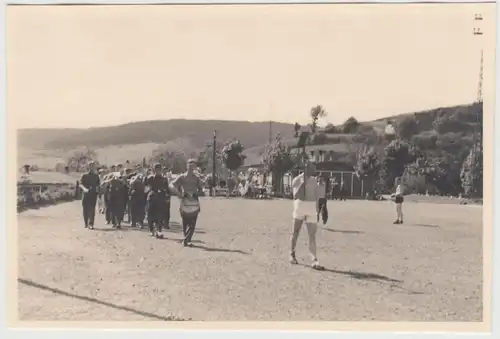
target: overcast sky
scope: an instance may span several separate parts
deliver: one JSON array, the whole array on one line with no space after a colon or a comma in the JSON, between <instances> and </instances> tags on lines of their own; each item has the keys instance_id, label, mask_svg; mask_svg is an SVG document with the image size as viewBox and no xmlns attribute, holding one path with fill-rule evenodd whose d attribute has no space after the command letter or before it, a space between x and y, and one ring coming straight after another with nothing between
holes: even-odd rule
<instances>
[{"instance_id":1,"label":"overcast sky","mask_svg":"<svg viewBox=\"0 0 500 339\"><path fill-rule=\"evenodd\" d=\"M342 5L160 6L35 6L9 7L7 11L7 52L8 114L17 121L17 127L85 127L120 124L135 121L171 118L306 122L310 107L321 103L330 114L324 122L341 123L351 115L363 121L394 114L472 102L476 98L481 44L485 49L485 92L492 88L495 33L495 4L385 5ZM472 35L475 13L482 13L484 37L478 39Z\"/></svg>"}]
</instances>

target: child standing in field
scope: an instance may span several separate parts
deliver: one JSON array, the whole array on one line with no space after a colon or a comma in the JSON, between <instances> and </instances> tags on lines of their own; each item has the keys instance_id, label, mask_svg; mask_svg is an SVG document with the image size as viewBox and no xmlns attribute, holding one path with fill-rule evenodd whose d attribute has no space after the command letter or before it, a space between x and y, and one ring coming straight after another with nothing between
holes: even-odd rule
<instances>
[{"instance_id":1,"label":"child standing in field","mask_svg":"<svg viewBox=\"0 0 500 339\"><path fill-rule=\"evenodd\" d=\"M404 192L404 188L402 182L401 177L397 177L395 181L396 190L394 194L392 194L392 198L394 199L396 206L396 210L397 218L394 224L403 224L403 216L402 205L404 200L403 196Z\"/></svg>"}]
</instances>

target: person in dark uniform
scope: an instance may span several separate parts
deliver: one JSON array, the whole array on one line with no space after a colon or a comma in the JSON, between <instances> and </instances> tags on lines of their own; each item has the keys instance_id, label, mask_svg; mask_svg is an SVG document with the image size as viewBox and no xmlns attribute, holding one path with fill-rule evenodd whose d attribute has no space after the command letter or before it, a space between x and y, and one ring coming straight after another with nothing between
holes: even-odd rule
<instances>
[{"instance_id":1,"label":"person in dark uniform","mask_svg":"<svg viewBox=\"0 0 500 339\"><path fill-rule=\"evenodd\" d=\"M156 236L158 238L163 238L162 231L164 220L164 210L166 206L166 197L170 195L170 191L168 181L169 180L162 175L162 168L161 164L155 164L154 169L154 175L149 176L146 181L146 185L149 189L147 197L147 203L148 225L152 236ZM156 231L154 230L156 225Z\"/></svg>"},{"instance_id":2,"label":"person in dark uniform","mask_svg":"<svg viewBox=\"0 0 500 339\"><path fill-rule=\"evenodd\" d=\"M121 228L121 224L123 220L124 214L125 203L124 201L128 195L128 192L122 178L117 174L110 180L108 189L109 193L109 200L110 214L112 225L117 228Z\"/></svg>"},{"instance_id":3,"label":"person in dark uniform","mask_svg":"<svg viewBox=\"0 0 500 339\"><path fill-rule=\"evenodd\" d=\"M129 203L129 207L131 214L131 226L135 228L138 224L141 228L143 225L145 210L145 189L144 180L142 174L138 174L133 178L131 179L129 191L129 197L130 195Z\"/></svg>"},{"instance_id":4,"label":"person in dark uniform","mask_svg":"<svg viewBox=\"0 0 500 339\"><path fill-rule=\"evenodd\" d=\"M84 222L85 228L94 229L95 214L97 199L99 193L100 185L100 179L98 174L96 173L95 164L94 162L89 162L89 171L82 175L79 186L82 191L83 195L82 199L83 215Z\"/></svg>"}]
</instances>

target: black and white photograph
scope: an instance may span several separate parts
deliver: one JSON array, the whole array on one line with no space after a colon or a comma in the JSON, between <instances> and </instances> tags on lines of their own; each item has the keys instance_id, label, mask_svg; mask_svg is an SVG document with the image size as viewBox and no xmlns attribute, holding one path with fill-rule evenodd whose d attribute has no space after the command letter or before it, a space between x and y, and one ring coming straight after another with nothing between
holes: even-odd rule
<instances>
[{"instance_id":1,"label":"black and white photograph","mask_svg":"<svg viewBox=\"0 0 500 339\"><path fill-rule=\"evenodd\" d=\"M124 322L198 322L402 322L482 325L483 332L491 329L492 260L493 132L495 74L496 7L495 3L374 4L330 3L314 4L9 5L6 9L6 108L15 139L10 146L17 187L17 213L8 230L15 233L15 262L17 298L17 322Z\"/></svg>"}]
</instances>

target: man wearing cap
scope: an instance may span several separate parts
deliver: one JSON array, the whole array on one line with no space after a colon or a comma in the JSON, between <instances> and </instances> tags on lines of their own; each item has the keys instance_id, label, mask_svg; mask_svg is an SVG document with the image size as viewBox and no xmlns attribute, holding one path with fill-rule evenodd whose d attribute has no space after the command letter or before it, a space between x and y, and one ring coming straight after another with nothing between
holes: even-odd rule
<instances>
[{"instance_id":1,"label":"man wearing cap","mask_svg":"<svg viewBox=\"0 0 500 339\"><path fill-rule=\"evenodd\" d=\"M166 197L170 195L170 191L168 181L169 180L162 175L162 167L159 163L154 165L154 175L149 176L146 180L146 185L149 189L147 197L147 206L148 224L151 235L159 238L163 237L162 231L164 220L164 209L166 205ZM156 231L154 230L156 225Z\"/></svg>"},{"instance_id":2,"label":"man wearing cap","mask_svg":"<svg viewBox=\"0 0 500 339\"><path fill-rule=\"evenodd\" d=\"M316 242L317 222L318 206L317 202L320 197L318 183L317 179L313 177L316 171L315 164L306 162L304 172L293 179L292 183L293 197L293 221L291 243L290 261L293 265L298 263L295 252L297 242L303 223L305 223L307 228L309 239L309 249L312 260L312 268L319 270L324 269L319 264L316 252Z\"/></svg>"},{"instance_id":3,"label":"man wearing cap","mask_svg":"<svg viewBox=\"0 0 500 339\"><path fill-rule=\"evenodd\" d=\"M180 212L182 220L184 237L183 242L184 246L192 246L191 240L195 230L198 215L200 211L199 197L199 193L202 188L202 181L194 172L196 165L196 161L193 159L189 159L188 164L187 171L176 178L172 184L181 200L180 207Z\"/></svg>"},{"instance_id":4,"label":"man wearing cap","mask_svg":"<svg viewBox=\"0 0 500 339\"><path fill-rule=\"evenodd\" d=\"M83 216L85 228L94 229L95 214L96 204L100 186L100 179L98 174L96 174L94 161L88 164L89 170L87 173L83 174L80 180L79 186L83 193L82 202L83 212Z\"/></svg>"}]
</instances>

